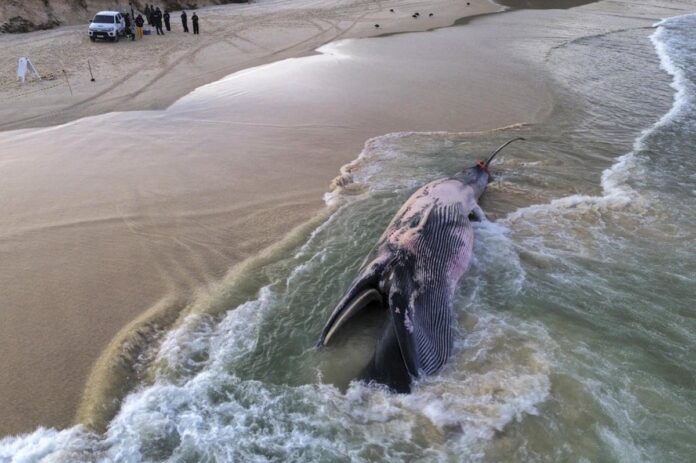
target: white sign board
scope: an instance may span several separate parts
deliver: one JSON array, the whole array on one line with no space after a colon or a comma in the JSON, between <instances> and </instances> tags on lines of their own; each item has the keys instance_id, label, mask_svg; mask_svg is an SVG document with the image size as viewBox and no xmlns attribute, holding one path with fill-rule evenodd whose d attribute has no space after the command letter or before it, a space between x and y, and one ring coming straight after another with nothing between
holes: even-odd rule
<instances>
[{"instance_id":1,"label":"white sign board","mask_svg":"<svg viewBox=\"0 0 696 463\"><path fill-rule=\"evenodd\" d=\"M36 79L41 80L41 78L39 74L31 62L27 57L20 57L19 59L17 73L17 77L21 82L25 82L27 71L31 71L31 72Z\"/></svg>"}]
</instances>

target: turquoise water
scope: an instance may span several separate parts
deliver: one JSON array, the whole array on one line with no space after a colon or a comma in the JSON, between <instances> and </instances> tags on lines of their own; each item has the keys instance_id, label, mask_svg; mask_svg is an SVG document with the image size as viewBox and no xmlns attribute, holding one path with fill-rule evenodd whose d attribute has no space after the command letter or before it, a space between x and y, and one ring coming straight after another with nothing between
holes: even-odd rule
<instances>
[{"instance_id":1,"label":"turquoise water","mask_svg":"<svg viewBox=\"0 0 696 463\"><path fill-rule=\"evenodd\" d=\"M696 453L696 325L695 176L694 139L696 83L696 16L684 16L663 22L648 40L644 31L632 30L574 41L549 53L547 64L559 85L557 108L545 124L484 134L420 133L391 134L368 141L359 158L342 170L342 182L324 198L335 209L296 249L278 254L272 263L256 270L260 288L251 299L222 313L201 311L167 334L154 355L147 381L128 396L103 435L77 427L59 431L41 429L28 435L0 440L0 461L217 461L690 461ZM458 327L454 355L440 374L420 381L408 396L350 381L371 355L379 321L377 313L353 324L351 335L338 337L336 346L319 351L313 348L324 322L397 208L418 186L466 167L507 139L522 134L528 142L509 146L493 167L495 178L481 202L491 221L475 225L475 257L457 296ZM232 299L237 288L223 284L211 307Z\"/></svg>"}]
</instances>

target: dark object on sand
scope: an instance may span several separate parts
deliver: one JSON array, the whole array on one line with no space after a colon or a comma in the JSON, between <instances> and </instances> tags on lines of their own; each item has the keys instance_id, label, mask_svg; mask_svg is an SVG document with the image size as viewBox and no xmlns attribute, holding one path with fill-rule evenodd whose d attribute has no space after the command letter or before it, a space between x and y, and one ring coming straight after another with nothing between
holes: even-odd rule
<instances>
[{"instance_id":1,"label":"dark object on sand","mask_svg":"<svg viewBox=\"0 0 696 463\"><path fill-rule=\"evenodd\" d=\"M389 11L393 13L394 13L394 9L390 9Z\"/></svg>"},{"instance_id":2,"label":"dark object on sand","mask_svg":"<svg viewBox=\"0 0 696 463\"><path fill-rule=\"evenodd\" d=\"M157 35L164 35L164 32L162 27L163 25L163 16L161 11L159 7L156 7L155 11L152 14L152 22L155 26Z\"/></svg>"},{"instance_id":3,"label":"dark object on sand","mask_svg":"<svg viewBox=\"0 0 696 463\"><path fill-rule=\"evenodd\" d=\"M375 24L374 26L375 28L379 28L381 26L379 24Z\"/></svg>"},{"instance_id":4,"label":"dark object on sand","mask_svg":"<svg viewBox=\"0 0 696 463\"><path fill-rule=\"evenodd\" d=\"M466 5L469 6L470 6L470 2L467 2Z\"/></svg>"},{"instance_id":5,"label":"dark object on sand","mask_svg":"<svg viewBox=\"0 0 696 463\"><path fill-rule=\"evenodd\" d=\"M91 82L95 82L95 79L92 72L90 61L88 59L88 66L91 79Z\"/></svg>"},{"instance_id":6,"label":"dark object on sand","mask_svg":"<svg viewBox=\"0 0 696 463\"><path fill-rule=\"evenodd\" d=\"M188 33L189 32L187 20L187 15L185 11L183 11L181 15L181 19L184 33Z\"/></svg>"},{"instance_id":7,"label":"dark object on sand","mask_svg":"<svg viewBox=\"0 0 696 463\"><path fill-rule=\"evenodd\" d=\"M195 11L194 12L192 16L193 33L194 35L198 35L199 33L199 19Z\"/></svg>"},{"instance_id":8,"label":"dark object on sand","mask_svg":"<svg viewBox=\"0 0 696 463\"><path fill-rule=\"evenodd\" d=\"M434 14L432 13L430 13L429 16L430 17L434 16Z\"/></svg>"}]
</instances>

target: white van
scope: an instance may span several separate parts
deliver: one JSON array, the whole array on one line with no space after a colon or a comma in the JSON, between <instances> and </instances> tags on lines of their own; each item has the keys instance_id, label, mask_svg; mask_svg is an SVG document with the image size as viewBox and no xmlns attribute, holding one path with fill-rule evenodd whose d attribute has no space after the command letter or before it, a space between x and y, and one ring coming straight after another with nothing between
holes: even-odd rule
<instances>
[{"instance_id":1,"label":"white van","mask_svg":"<svg viewBox=\"0 0 696 463\"><path fill-rule=\"evenodd\" d=\"M90 23L88 31L90 40L94 42L98 38L102 38L106 40L118 41L120 36L125 36L125 20L119 12L113 11L102 11L97 13Z\"/></svg>"}]
</instances>

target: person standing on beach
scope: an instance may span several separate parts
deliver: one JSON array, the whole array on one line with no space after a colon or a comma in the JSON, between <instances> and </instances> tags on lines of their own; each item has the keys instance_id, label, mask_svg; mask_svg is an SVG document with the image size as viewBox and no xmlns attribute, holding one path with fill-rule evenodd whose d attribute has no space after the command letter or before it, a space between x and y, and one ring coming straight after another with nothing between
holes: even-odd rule
<instances>
[{"instance_id":1,"label":"person standing on beach","mask_svg":"<svg viewBox=\"0 0 696 463\"><path fill-rule=\"evenodd\" d=\"M142 15L140 14L139 13L135 20L136 32L136 36L137 40L141 40L143 37L143 27L145 22Z\"/></svg>"},{"instance_id":2,"label":"person standing on beach","mask_svg":"<svg viewBox=\"0 0 696 463\"><path fill-rule=\"evenodd\" d=\"M124 17L125 25L125 29L126 37L130 37L133 40L135 40L135 35L133 32L132 24L132 20L129 13L126 13L122 16Z\"/></svg>"},{"instance_id":3,"label":"person standing on beach","mask_svg":"<svg viewBox=\"0 0 696 463\"><path fill-rule=\"evenodd\" d=\"M193 33L197 35L199 34L199 19L195 11L194 12L192 16L193 32Z\"/></svg>"},{"instance_id":4,"label":"person standing on beach","mask_svg":"<svg viewBox=\"0 0 696 463\"><path fill-rule=\"evenodd\" d=\"M147 19L148 25L151 25L151 20L150 22L151 14L151 9L149 5L147 3L144 10L145 16Z\"/></svg>"},{"instance_id":5,"label":"person standing on beach","mask_svg":"<svg viewBox=\"0 0 696 463\"><path fill-rule=\"evenodd\" d=\"M163 18L165 26L165 27L169 33L171 31L170 20L170 15L167 9L164 12Z\"/></svg>"},{"instance_id":6,"label":"person standing on beach","mask_svg":"<svg viewBox=\"0 0 696 463\"><path fill-rule=\"evenodd\" d=\"M152 15L157 34L158 35L164 35L164 32L162 28L162 13L159 7L157 7Z\"/></svg>"},{"instance_id":7,"label":"person standing on beach","mask_svg":"<svg viewBox=\"0 0 696 463\"><path fill-rule=\"evenodd\" d=\"M183 29L185 33L188 33L189 32L187 20L187 15L185 11L182 11L181 18Z\"/></svg>"}]
</instances>

